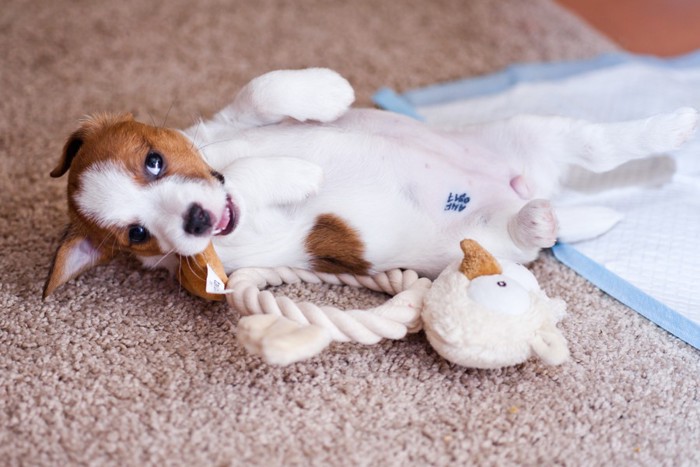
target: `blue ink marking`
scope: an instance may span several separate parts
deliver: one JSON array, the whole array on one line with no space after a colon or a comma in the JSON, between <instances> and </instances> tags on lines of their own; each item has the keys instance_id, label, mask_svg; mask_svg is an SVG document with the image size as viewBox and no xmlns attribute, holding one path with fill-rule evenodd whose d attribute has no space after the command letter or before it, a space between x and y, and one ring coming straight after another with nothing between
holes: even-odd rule
<instances>
[{"instance_id":1,"label":"blue ink marking","mask_svg":"<svg viewBox=\"0 0 700 467\"><path fill-rule=\"evenodd\" d=\"M470 197L465 193L454 193L450 192L446 203L443 211L449 211L460 212L464 210L470 201Z\"/></svg>"}]
</instances>

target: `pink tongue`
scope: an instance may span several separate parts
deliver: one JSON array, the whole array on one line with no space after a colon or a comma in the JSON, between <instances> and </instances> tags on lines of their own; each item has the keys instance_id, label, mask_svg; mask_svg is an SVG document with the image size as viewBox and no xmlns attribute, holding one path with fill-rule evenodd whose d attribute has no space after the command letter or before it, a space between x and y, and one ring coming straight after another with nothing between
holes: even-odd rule
<instances>
[{"instance_id":1,"label":"pink tongue","mask_svg":"<svg viewBox=\"0 0 700 467\"><path fill-rule=\"evenodd\" d=\"M217 230L221 230L225 229L228 225L230 221L231 215L230 210L228 206L226 206L220 220L215 229Z\"/></svg>"}]
</instances>

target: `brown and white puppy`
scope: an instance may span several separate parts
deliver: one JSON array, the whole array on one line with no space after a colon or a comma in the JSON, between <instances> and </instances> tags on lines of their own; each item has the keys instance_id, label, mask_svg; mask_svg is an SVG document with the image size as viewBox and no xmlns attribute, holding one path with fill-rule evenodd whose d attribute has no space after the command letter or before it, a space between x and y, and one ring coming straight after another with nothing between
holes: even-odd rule
<instances>
[{"instance_id":1,"label":"brown and white puppy","mask_svg":"<svg viewBox=\"0 0 700 467\"><path fill-rule=\"evenodd\" d=\"M120 250L135 254L146 266L198 272L187 259L205 253L212 244L227 274L240 267L300 267L324 272L364 274L396 268L410 268L434 278L455 258L454 246L463 238L473 238L496 257L523 263L534 259L541 248L551 246L557 238L557 219L549 201L572 164L596 171L606 171L630 160L675 149L693 135L698 118L696 110L684 109L636 121L600 124L557 117L525 116L467 128L459 132L440 131L406 117L378 110L349 108L354 99L353 89L343 78L327 69L273 71L248 83L228 108L182 132L136 122L129 114L89 116L69 138L52 177L68 174L69 226L59 247L44 290L44 296L91 267L107 262ZM603 230L610 227L609 219L576 216L570 229Z\"/></svg>"}]
</instances>

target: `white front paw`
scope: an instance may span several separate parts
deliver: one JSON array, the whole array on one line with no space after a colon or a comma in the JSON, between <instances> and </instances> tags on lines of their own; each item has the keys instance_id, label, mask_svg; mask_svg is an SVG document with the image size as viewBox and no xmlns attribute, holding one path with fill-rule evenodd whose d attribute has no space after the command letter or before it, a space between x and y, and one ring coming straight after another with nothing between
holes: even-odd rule
<instances>
[{"instance_id":1,"label":"white front paw","mask_svg":"<svg viewBox=\"0 0 700 467\"><path fill-rule=\"evenodd\" d=\"M268 194L264 197L268 204L287 205L298 203L318 193L322 185L324 176L323 169L319 165L300 159L285 157L270 157L268 161L275 167L266 174L266 184L259 186L259 190L268 189Z\"/></svg>"},{"instance_id":2,"label":"white front paw","mask_svg":"<svg viewBox=\"0 0 700 467\"><path fill-rule=\"evenodd\" d=\"M260 107L273 114L283 117L290 117L299 121L305 121L310 120L324 122L334 121L346 112L355 99L354 90L347 80L334 71L322 68L313 68L301 70L281 70L264 75L265 81L260 83L260 88L255 90Z\"/></svg>"},{"instance_id":3,"label":"white front paw","mask_svg":"<svg viewBox=\"0 0 700 467\"><path fill-rule=\"evenodd\" d=\"M318 193L323 182L324 174L322 167L313 163L305 161L300 161L304 163L295 164L293 168L290 168L288 175L298 181L297 186L295 190L298 197L298 201L305 199Z\"/></svg>"},{"instance_id":4,"label":"white front paw","mask_svg":"<svg viewBox=\"0 0 700 467\"><path fill-rule=\"evenodd\" d=\"M315 195L320 190L324 176L323 169L319 165L297 158L281 156L270 156L266 157L250 157L238 159L224 171L228 186L234 189L238 195L246 200L247 209L253 209L271 205L288 205L303 201L309 197Z\"/></svg>"}]
</instances>

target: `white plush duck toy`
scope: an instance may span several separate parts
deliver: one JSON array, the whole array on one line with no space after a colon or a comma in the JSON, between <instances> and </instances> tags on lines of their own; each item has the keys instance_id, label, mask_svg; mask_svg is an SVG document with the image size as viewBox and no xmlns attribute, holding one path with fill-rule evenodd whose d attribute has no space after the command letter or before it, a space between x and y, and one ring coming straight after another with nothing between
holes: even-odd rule
<instances>
[{"instance_id":1,"label":"white plush duck toy","mask_svg":"<svg viewBox=\"0 0 700 467\"><path fill-rule=\"evenodd\" d=\"M468 239L460 243L465 258L451 265L435 280L425 296L422 315L425 333L435 350L447 360L464 366L480 368L497 368L521 363L534 354L538 356L546 363L554 365L565 361L569 354L566 341L555 325L564 317L566 305L562 300L549 298L541 289L534 275L524 266L508 261L498 261L476 242Z\"/></svg>"}]
</instances>

